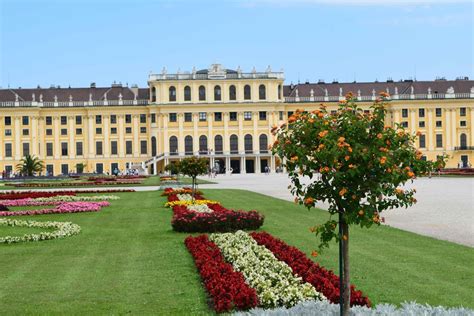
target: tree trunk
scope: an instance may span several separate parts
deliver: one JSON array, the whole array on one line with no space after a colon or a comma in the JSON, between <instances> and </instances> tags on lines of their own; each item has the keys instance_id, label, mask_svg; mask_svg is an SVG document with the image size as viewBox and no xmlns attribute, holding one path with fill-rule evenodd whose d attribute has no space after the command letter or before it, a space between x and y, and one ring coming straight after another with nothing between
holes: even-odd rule
<instances>
[{"instance_id":1,"label":"tree trunk","mask_svg":"<svg viewBox=\"0 0 474 316\"><path fill-rule=\"evenodd\" d=\"M192 177L192 201L194 204L195 190L195 177Z\"/></svg>"},{"instance_id":2,"label":"tree trunk","mask_svg":"<svg viewBox=\"0 0 474 316\"><path fill-rule=\"evenodd\" d=\"M344 302L343 307L343 316L349 316L350 308L350 276L349 253L349 227L347 223L343 220L342 225L343 239L341 240L342 244L343 266L343 294L342 292Z\"/></svg>"}]
</instances>

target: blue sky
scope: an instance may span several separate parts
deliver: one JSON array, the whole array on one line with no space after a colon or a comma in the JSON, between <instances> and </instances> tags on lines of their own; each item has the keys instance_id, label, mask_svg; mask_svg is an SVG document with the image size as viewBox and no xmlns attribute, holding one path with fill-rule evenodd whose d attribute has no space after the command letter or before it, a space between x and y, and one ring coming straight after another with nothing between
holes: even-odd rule
<instances>
[{"instance_id":1,"label":"blue sky","mask_svg":"<svg viewBox=\"0 0 474 316\"><path fill-rule=\"evenodd\" d=\"M253 66L262 71L270 64L273 70L285 69L286 83L336 79L340 82L384 80L390 77L396 80L416 77L417 80L430 80L440 75L452 79L458 76L474 77L473 54L473 2L468 0L361 0L302 0L182 1L62 0L0 0L0 87L30 87L55 85L79 87L94 82L103 87L114 81L145 86L149 71L160 72L165 65L169 72L206 68L212 63L221 63L228 68L240 67L249 72Z\"/></svg>"}]
</instances>

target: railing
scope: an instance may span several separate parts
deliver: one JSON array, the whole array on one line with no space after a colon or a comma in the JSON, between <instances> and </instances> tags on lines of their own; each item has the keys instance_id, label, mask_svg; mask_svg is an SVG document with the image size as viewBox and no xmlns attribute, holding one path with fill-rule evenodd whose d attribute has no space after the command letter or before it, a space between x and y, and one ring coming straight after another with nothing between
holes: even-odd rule
<instances>
[{"instance_id":1,"label":"railing","mask_svg":"<svg viewBox=\"0 0 474 316\"><path fill-rule=\"evenodd\" d=\"M149 74L149 81L166 80L196 80L219 79L284 79L284 72L263 72L241 73L214 73L216 74L210 73L203 74L197 73L173 74Z\"/></svg>"},{"instance_id":2,"label":"railing","mask_svg":"<svg viewBox=\"0 0 474 316\"><path fill-rule=\"evenodd\" d=\"M455 149L453 150L474 150L474 146L457 146L453 148Z\"/></svg>"},{"instance_id":3,"label":"railing","mask_svg":"<svg viewBox=\"0 0 474 316\"><path fill-rule=\"evenodd\" d=\"M138 100L116 100L82 101L61 101L55 102L47 101L43 102L23 101L6 101L0 102L0 107L45 107L49 108L54 107L77 107L100 106L119 106L142 105L148 105L149 101L144 99Z\"/></svg>"},{"instance_id":4,"label":"railing","mask_svg":"<svg viewBox=\"0 0 474 316\"><path fill-rule=\"evenodd\" d=\"M474 98L474 93L456 93L452 94L438 93L433 94L406 94L392 95L391 98L393 100L418 100L441 99L465 99ZM318 96L308 97L306 96L302 97L298 97L293 96L289 97L285 97L285 102L289 103L306 102L331 102L338 101L345 98L340 96ZM357 96L356 99L358 101L373 101L378 97L372 95L370 96Z\"/></svg>"}]
</instances>

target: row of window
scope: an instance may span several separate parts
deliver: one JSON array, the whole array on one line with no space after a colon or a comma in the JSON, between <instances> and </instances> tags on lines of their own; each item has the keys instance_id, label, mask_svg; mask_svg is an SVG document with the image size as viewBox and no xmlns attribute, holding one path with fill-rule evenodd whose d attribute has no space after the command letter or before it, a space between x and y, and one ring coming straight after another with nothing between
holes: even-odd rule
<instances>
[{"instance_id":1,"label":"row of window","mask_svg":"<svg viewBox=\"0 0 474 316\"><path fill-rule=\"evenodd\" d=\"M437 134L435 135L436 143L436 147L438 148L442 148L443 146L443 135L441 134ZM419 136L419 148L426 148L426 135L423 134ZM466 134L462 133L460 136L460 146L463 147L467 147L467 138Z\"/></svg>"},{"instance_id":2,"label":"row of window","mask_svg":"<svg viewBox=\"0 0 474 316\"><path fill-rule=\"evenodd\" d=\"M418 108L418 115L420 118L425 117L425 110L424 108L420 108L419 110ZM436 107L435 112L436 117L441 117L442 115L442 108L437 108ZM467 107L461 107L460 110L460 116L466 116L467 111L466 108ZM402 116L403 118L407 118L408 116L408 109L402 109Z\"/></svg>"},{"instance_id":3,"label":"row of window","mask_svg":"<svg viewBox=\"0 0 474 316\"><path fill-rule=\"evenodd\" d=\"M223 154L223 137L220 135L216 135L214 138L214 149L208 148L208 137L202 134L199 138L199 154L207 154L214 152L217 154ZM234 134L229 137L230 153L233 154L239 154L238 136ZM184 147L186 155L191 155L194 153L193 142L193 137L189 135L184 138ZM259 149L260 153L268 153L268 136L262 133L259 137ZM169 149L170 155L178 155L178 138L175 136L171 136L169 140ZM253 153L253 136L249 134L244 136L244 149L246 153Z\"/></svg>"},{"instance_id":4,"label":"row of window","mask_svg":"<svg viewBox=\"0 0 474 316\"><path fill-rule=\"evenodd\" d=\"M193 115L189 112L184 112L184 122L193 122ZM205 112L199 112L198 116L200 122L205 122L209 114ZM222 112L214 112L214 121L221 122L223 118ZM267 120L267 111L259 111L259 120L263 121ZM177 122L177 113L169 113L169 122ZM237 112L229 112L229 117L230 121L237 121ZM244 120L248 121L252 120L252 112L244 112Z\"/></svg>"},{"instance_id":5,"label":"row of window","mask_svg":"<svg viewBox=\"0 0 474 316\"><path fill-rule=\"evenodd\" d=\"M418 123L418 127L421 128L425 128L426 126L426 125L425 121L419 121ZM462 127L466 127L467 125L467 121L463 120L459 121L459 126ZM437 120L435 123L436 128L441 128L442 126L442 122L441 120ZM402 127L407 128L408 126L408 121L402 121L401 124Z\"/></svg>"},{"instance_id":6,"label":"row of window","mask_svg":"<svg viewBox=\"0 0 474 316\"><path fill-rule=\"evenodd\" d=\"M71 165L67 164L61 164L61 174L66 175L71 174L69 173L74 173L73 171L69 169ZM104 164L102 163L96 163L95 166L95 170L92 172L100 174L104 173ZM46 175L51 176L55 175L54 170L54 165L50 164L47 164L45 170L46 168ZM111 163L110 165L110 169L105 173L110 174L118 170L119 163ZM81 163L75 165L75 172L81 175L84 171L84 165ZM9 165L5 165L5 172L10 175L13 171L13 166Z\"/></svg>"},{"instance_id":7,"label":"row of window","mask_svg":"<svg viewBox=\"0 0 474 316\"><path fill-rule=\"evenodd\" d=\"M4 122L5 126L12 126L12 116L4 116ZM75 115L75 121L76 125L82 125L83 119L82 115ZM132 114L125 114L125 124L132 124ZM60 116L60 125L67 125L68 120L67 116ZM46 116L45 121L46 125L52 125L53 120L53 116ZM140 123L147 123L147 114L140 114ZM110 124L117 124L117 115L110 115ZM29 125L29 116L22 116L22 125ZM96 115L95 120L96 124L102 124L102 115ZM154 112L151 116L151 123L156 123L156 115Z\"/></svg>"},{"instance_id":8,"label":"row of window","mask_svg":"<svg viewBox=\"0 0 474 316\"><path fill-rule=\"evenodd\" d=\"M118 141L110 141L110 149L111 155L118 155ZM133 151L133 143L130 139L125 142L125 154L131 155ZM74 144L76 145L76 149L75 156L83 156L83 142L78 141ZM103 141L96 141L95 145L96 145L95 155L103 155ZM147 144L147 140L140 140L140 154L148 154ZM46 156L50 157L54 156L53 143L48 142L46 145ZM68 156L68 146L69 146L67 142L60 142L61 150L61 156ZM12 157L12 143L5 143L5 157ZM30 148L29 143L22 143L22 156L30 155Z\"/></svg>"},{"instance_id":9,"label":"row of window","mask_svg":"<svg viewBox=\"0 0 474 316\"><path fill-rule=\"evenodd\" d=\"M168 98L169 102L177 102L177 90L175 86L170 86L168 90ZM215 85L213 90L214 101L222 101L222 89L220 85ZM206 91L206 87L202 85L198 87L198 101L207 101ZM184 101L191 101L192 97L191 86L185 86L183 90L183 97ZM235 85L229 85L229 100L233 101L237 100L237 91ZM266 100L266 86L262 83L258 88L258 92L259 100ZM251 85L244 85L243 92L244 100L251 100ZM156 103L156 87L151 87L151 101ZM281 84L278 87L278 99L280 99L281 93Z\"/></svg>"},{"instance_id":10,"label":"row of window","mask_svg":"<svg viewBox=\"0 0 474 316\"><path fill-rule=\"evenodd\" d=\"M68 134L68 129L63 128L65 129L60 129L60 135L63 136L67 136ZM102 135L103 131L103 129L99 127L95 129L95 134L98 135ZM81 135L84 133L83 132L82 128L76 128L75 131L75 135ZM114 135L117 134L117 128L115 127L111 127L110 129L110 133ZM10 129L5 129L5 136L12 136L12 130ZM126 127L125 129L125 133L128 134L132 134L132 127ZM48 136L52 136L53 134L53 130L51 129L46 129L46 135ZM140 127L140 132L141 134L145 134L147 132L147 128L145 127ZM29 130L27 129L23 129L22 131L22 135L24 136L28 136L29 134Z\"/></svg>"}]
</instances>

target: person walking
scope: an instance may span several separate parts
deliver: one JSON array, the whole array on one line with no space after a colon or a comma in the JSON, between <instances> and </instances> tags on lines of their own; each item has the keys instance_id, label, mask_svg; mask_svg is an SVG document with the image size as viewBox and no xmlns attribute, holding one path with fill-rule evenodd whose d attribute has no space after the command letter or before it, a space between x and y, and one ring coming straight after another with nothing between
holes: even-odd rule
<instances>
[{"instance_id":1,"label":"person walking","mask_svg":"<svg viewBox=\"0 0 474 316\"><path fill-rule=\"evenodd\" d=\"M231 166L229 169L229 175L232 175L233 171L233 169Z\"/></svg>"}]
</instances>

